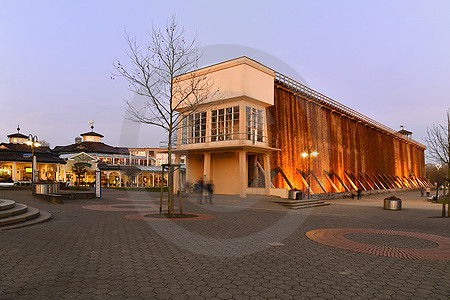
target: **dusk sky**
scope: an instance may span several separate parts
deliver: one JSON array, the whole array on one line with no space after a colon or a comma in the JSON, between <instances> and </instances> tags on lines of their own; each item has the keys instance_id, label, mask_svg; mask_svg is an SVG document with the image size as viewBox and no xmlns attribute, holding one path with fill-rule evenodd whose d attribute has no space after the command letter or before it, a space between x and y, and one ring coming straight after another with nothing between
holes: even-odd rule
<instances>
[{"instance_id":1,"label":"dusk sky","mask_svg":"<svg viewBox=\"0 0 450 300\"><path fill-rule=\"evenodd\" d=\"M2 118L0 129L0 141L7 141L6 135L14 132L19 123L24 134L33 133L53 146L70 144L81 133L89 130L88 121L95 120L95 130L105 135L104 141L110 145L133 146L157 146L164 137L161 131L148 125L141 126L137 139L127 138L130 134L124 133L124 101L134 98L123 79L111 79L114 58L124 59L125 53L124 29L143 41L151 26L162 27L173 13L191 38L195 33L209 63L234 58L238 55L247 55L274 69L306 83L312 88L394 129L402 125L414 133L413 138L422 143L428 127L438 123L444 124L446 111L450 106L450 0L363 1L149 1L0 1L0 110Z\"/></svg>"}]
</instances>

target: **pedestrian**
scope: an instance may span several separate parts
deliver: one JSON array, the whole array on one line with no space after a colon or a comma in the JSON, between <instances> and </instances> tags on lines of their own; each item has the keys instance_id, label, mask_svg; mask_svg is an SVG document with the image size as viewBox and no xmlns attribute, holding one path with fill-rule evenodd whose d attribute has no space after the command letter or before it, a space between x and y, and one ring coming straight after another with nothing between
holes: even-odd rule
<instances>
[{"instance_id":1,"label":"pedestrian","mask_svg":"<svg viewBox=\"0 0 450 300\"><path fill-rule=\"evenodd\" d=\"M212 182L213 181L209 181L206 185L206 190L208 194L209 205L210 204L212 204L212 200L213 194L214 186Z\"/></svg>"},{"instance_id":2,"label":"pedestrian","mask_svg":"<svg viewBox=\"0 0 450 300\"><path fill-rule=\"evenodd\" d=\"M358 189L357 192L357 198L359 201L362 197L362 193L361 189Z\"/></svg>"},{"instance_id":3,"label":"pedestrian","mask_svg":"<svg viewBox=\"0 0 450 300\"><path fill-rule=\"evenodd\" d=\"M200 204L202 204L203 193L204 189L204 184L203 180L199 180L195 186L195 191L197 194L197 202Z\"/></svg>"},{"instance_id":4,"label":"pedestrian","mask_svg":"<svg viewBox=\"0 0 450 300\"><path fill-rule=\"evenodd\" d=\"M355 197L355 192L353 189L351 192L351 198L354 199Z\"/></svg>"}]
</instances>

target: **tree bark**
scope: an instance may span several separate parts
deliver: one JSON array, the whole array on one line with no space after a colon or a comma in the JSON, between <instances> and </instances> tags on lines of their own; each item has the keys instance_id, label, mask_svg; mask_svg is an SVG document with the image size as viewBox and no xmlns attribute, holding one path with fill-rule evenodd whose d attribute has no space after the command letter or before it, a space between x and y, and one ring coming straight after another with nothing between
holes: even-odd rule
<instances>
[{"instance_id":1,"label":"tree bark","mask_svg":"<svg viewBox=\"0 0 450 300\"><path fill-rule=\"evenodd\" d=\"M172 157L172 132L173 131L169 130L168 139L168 189L168 214L171 218L172 217L174 212L174 201L173 192L174 194L173 185L174 181L173 178Z\"/></svg>"}]
</instances>

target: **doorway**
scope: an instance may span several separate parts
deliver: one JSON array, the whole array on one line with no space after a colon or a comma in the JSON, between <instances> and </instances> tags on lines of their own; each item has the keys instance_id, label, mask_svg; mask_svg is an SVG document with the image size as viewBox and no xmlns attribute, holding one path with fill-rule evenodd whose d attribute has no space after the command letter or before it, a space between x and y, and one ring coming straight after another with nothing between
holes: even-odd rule
<instances>
[{"instance_id":1,"label":"doorway","mask_svg":"<svg viewBox=\"0 0 450 300\"><path fill-rule=\"evenodd\" d=\"M251 188L265 188L265 179L264 170L262 166L264 165L264 155L260 154L248 154L247 158L248 164L248 187Z\"/></svg>"}]
</instances>

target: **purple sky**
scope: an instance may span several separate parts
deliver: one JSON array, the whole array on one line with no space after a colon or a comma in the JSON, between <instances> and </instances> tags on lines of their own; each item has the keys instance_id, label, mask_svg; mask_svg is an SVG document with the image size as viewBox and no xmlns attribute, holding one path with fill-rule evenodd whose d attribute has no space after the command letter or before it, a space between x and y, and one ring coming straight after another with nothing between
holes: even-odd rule
<instances>
[{"instance_id":1,"label":"purple sky","mask_svg":"<svg viewBox=\"0 0 450 300\"><path fill-rule=\"evenodd\" d=\"M105 135L105 142L113 145L142 146L157 146L164 136L157 128L141 126L137 137L129 139L124 132L124 99L133 99L124 80L110 80L113 58L123 58L126 49L123 37L124 29L143 40L152 23L158 27L163 26L171 14L176 14L178 22L185 27L189 35L197 34L199 43L207 49L218 49L210 45L227 44L253 48L273 56L294 70L314 89L394 129L402 125L414 132L413 138L423 143L426 127L445 122L445 112L450 106L450 0L363 1L166 1L110 1L0 1L0 111L2 118L0 129L0 141L6 141L6 136L20 124L23 132L37 134L39 138L47 140L52 146L72 143L78 134L89 130L88 121L94 119L96 131ZM234 58L235 52L226 50L220 55L225 59ZM281 66L270 60L261 62L277 70Z\"/></svg>"}]
</instances>

